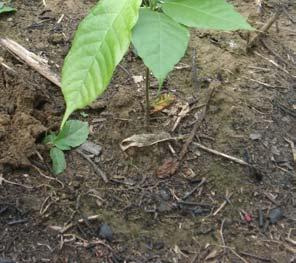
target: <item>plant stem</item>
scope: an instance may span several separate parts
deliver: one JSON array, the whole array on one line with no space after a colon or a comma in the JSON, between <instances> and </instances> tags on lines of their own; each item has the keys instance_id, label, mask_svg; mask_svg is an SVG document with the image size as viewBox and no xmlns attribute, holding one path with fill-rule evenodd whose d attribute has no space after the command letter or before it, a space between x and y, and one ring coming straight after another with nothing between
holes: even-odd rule
<instances>
[{"instance_id":1,"label":"plant stem","mask_svg":"<svg viewBox=\"0 0 296 263\"><path fill-rule=\"evenodd\" d=\"M148 67L146 67L146 85L145 89L146 103L146 123L147 127L149 123L150 105L149 94L150 82L150 78L149 80L150 75L150 71Z\"/></svg>"}]
</instances>

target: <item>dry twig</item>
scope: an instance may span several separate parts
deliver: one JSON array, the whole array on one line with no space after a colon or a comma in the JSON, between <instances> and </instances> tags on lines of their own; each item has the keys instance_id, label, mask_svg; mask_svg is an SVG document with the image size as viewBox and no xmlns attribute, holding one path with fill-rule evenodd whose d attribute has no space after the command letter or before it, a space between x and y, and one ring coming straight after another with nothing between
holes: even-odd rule
<instances>
[{"instance_id":1,"label":"dry twig","mask_svg":"<svg viewBox=\"0 0 296 263\"><path fill-rule=\"evenodd\" d=\"M213 216L216 216L226 205L229 201L233 194L234 193L228 193L228 190L225 197L225 200L220 206L213 214Z\"/></svg>"},{"instance_id":2,"label":"dry twig","mask_svg":"<svg viewBox=\"0 0 296 263\"><path fill-rule=\"evenodd\" d=\"M265 34L270 28L279 18L283 10L281 9L280 9L271 17L270 18L261 28L260 30L259 28L259 33L254 36L249 42L247 46L247 50L250 50L261 36Z\"/></svg>"},{"instance_id":3,"label":"dry twig","mask_svg":"<svg viewBox=\"0 0 296 263\"><path fill-rule=\"evenodd\" d=\"M293 75L283 67L279 65L279 64L274 61L270 59L265 57L259 53L255 51L254 54L255 54L263 59L267 61L276 67L290 76L295 79L296 77L296 76Z\"/></svg>"},{"instance_id":4,"label":"dry twig","mask_svg":"<svg viewBox=\"0 0 296 263\"><path fill-rule=\"evenodd\" d=\"M210 86L208 94L206 100L205 104L200 111L199 118L195 123L190 135L183 146L181 152L180 151L179 161L181 162L184 158L187 153L189 145L191 144L196 134L198 129L203 121L204 121L206 114L206 113L210 100L212 97L216 88L220 83L218 82L213 82Z\"/></svg>"},{"instance_id":5,"label":"dry twig","mask_svg":"<svg viewBox=\"0 0 296 263\"><path fill-rule=\"evenodd\" d=\"M59 87L61 87L61 82L59 76L53 72L52 71L44 59L29 51L22 46L16 42L7 38L0 38L0 45L5 48L11 53L22 61L26 63L35 70L47 79Z\"/></svg>"},{"instance_id":6,"label":"dry twig","mask_svg":"<svg viewBox=\"0 0 296 263\"><path fill-rule=\"evenodd\" d=\"M41 170L42 169L40 169L36 166L35 165L31 165L32 167L33 168L43 177L49 180L55 181L59 183L62 187L63 189L64 187L64 186L63 182L62 182L56 178L45 175Z\"/></svg>"},{"instance_id":7,"label":"dry twig","mask_svg":"<svg viewBox=\"0 0 296 263\"><path fill-rule=\"evenodd\" d=\"M89 162L97 174L101 176L101 177L105 183L109 183L107 182L109 181L106 175L92 160L85 154L81 151L77 149L76 148L76 152L80 154L83 158Z\"/></svg>"},{"instance_id":8,"label":"dry twig","mask_svg":"<svg viewBox=\"0 0 296 263\"><path fill-rule=\"evenodd\" d=\"M5 179L1 173L0 176L0 187L2 183L2 182L13 185L15 185L23 187L27 189L33 189L33 187L31 186L26 185L10 181Z\"/></svg>"}]
</instances>

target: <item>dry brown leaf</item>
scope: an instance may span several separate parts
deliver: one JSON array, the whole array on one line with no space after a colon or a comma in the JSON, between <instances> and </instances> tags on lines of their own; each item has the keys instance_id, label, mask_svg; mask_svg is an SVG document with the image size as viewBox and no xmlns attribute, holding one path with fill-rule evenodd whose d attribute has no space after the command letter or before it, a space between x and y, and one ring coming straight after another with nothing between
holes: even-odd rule
<instances>
[{"instance_id":1,"label":"dry brown leaf","mask_svg":"<svg viewBox=\"0 0 296 263\"><path fill-rule=\"evenodd\" d=\"M164 178L169 177L175 173L178 168L178 161L175 159L166 159L163 164L158 168L156 172L156 176L160 178Z\"/></svg>"},{"instance_id":2,"label":"dry brown leaf","mask_svg":"<svg viewBox=\"0 0 296 263\"><path fill-rule=\"evenodd\" d=\"M170 137L172 136L168 133L164 132L157 134L137 134L127 138L123 140L120 144L121 149L124 151L131 147L143 147L150 146L156 144L160 142L171 140L175 140L177 138Z\"/></svg>"},{"instance_id":3,"label":"dry brown leaf","mask_svg":"<svg viewBox=\"0 0 296 263\"><path fill-rule=\"evenodd\" d=\"M176 100L176 96L174 94L170 93L166 93L162 94L155 100L151 103L151 113L154 113L159 112L168 107Z\"/></svg>"}]
</instances>

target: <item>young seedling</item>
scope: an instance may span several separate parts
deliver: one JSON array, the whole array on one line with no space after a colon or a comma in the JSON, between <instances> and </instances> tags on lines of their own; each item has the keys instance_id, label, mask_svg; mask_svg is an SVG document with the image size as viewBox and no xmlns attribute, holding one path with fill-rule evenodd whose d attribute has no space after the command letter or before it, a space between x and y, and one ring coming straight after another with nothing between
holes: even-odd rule
<instances>
[{"instance_id":1,"label":"young seedling","mask_svg":"<svg viewBox=\"0 0 296 263\"><path fill-rule=\"evenodd\" d=\"M82 122L77 120L68 120L58 134L54 133L48 134L43 142L51 147L50 156L52 160L53 169L53 173L56 174L62 173L66 168L66 162L64 154L64 151L71 150L71 148L80 146L82 144L87 140L89 132L88 124L86 122Z\"/></svg>"},{"instance_id":2,"label":"young seedling","mask_svg":"<svg viewBox=\"0 0 296 263\"><path fill-rule=\"evenodd\" d=\"M66 110L61 126L62 128L73 111L84 108L92 102L105 91L112 77L114 71L128 49L131 42L148 69L146 76L146 96L147 104L145 116L149 117L149 71L159 80L160 88L168 74L185 54L188 44L190 35L189 31L190 27L202 29L220 30L227 31L243 29L252 31L252 28L240 14L229 4L224 0L118 0L100 0L90 13L80 24L73 40L72 47L65 60L62 73L62 90L66 103Z\"/></svg>"}]
</instances>

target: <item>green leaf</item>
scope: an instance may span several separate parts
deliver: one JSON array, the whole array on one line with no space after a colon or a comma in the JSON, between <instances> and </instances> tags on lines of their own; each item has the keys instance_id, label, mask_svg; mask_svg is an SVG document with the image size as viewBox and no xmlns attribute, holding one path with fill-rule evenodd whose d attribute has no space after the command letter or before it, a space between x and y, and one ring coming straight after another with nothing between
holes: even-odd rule
<instances>
[{"instance_id":1,"label":"green leaf","mask_svg":"<svg viewBox=\"0 0 296 263\"><path fill-rule=\"evenodd\" d=\"M61 150L55 147L50 150L50 156L52 160L53 170L54 174L59 174L65 170L66 168L66 162L64 154Z\"/></svg>"},{"instance_id":2,"label":"green leaf","mask_svg":"<svg viewBox=\"0 0 296 263\"><path fill-rule=\"evenodd\" d=\"M15 8L2 6L0 9L0 14L3 13L15 12L17 10Z\"/></svg>"},{"instance_id":3,"label":"green leaf","mask_svg":"<svg viewBox=\"0 0 296 263\"><path fill-rule=\"evenodd\" d=\"M153 74L158 80L161 86L168 73L169 73L184 55L188 45L190 35L188 29L176 22L166 15L158 12L152 11L146 8L140 10L139 20L133 31L132 42L137 51L138 55L142 58L146 66L151 70Z\"/></svg>"},{"instance_id":4,"label":"green leaf","mask_svg":"<svg viewBox=\"0 0 296 263\"><path fill-rule=\"evenodd\" d=\"M191 27L195 27L203 29L227 30L236 30L240 29L253 30L253 29L239 13L234 10L233 6L228 3L224 0L172 0L164 3L162 7L165 13L176 21L187 26Z\"/></svg>"},{"instance_id":5,"label":"green leaf","mask_svg":"<svg viewBox=\"0 0 296 263\"><path fill-rule=\"evenodd\" d=\"M62 73L62 91L64 95L67 107L61 126L62 127L70 115L74 110L83 108L88 105L104 92L112 77L115 68L121 60L129 46L131 37L131 31L137 20L139 10L142 0L101 0L85 19L81 22L75 36L72 47L65 60Z\"/></svg>"},{"instance_id":6,"label":"green leaf","mask_svg":"<svg viewBox=\"0 0 296 263\"><path fill-rule=\"evenodd\" d=\"M43 141L44 144L54 144L54 140L55 140L57 136L55 133L51 133L45 137Z\"/></svg>"},{"instance_id":7,"label":"green leaf","mask_svg":"<svg viewBox=\"0 0 296 263\"><path fill-rule=\"evenodd\" d=\"M70 120L65 123L65 124L62 129L53 142L53 144L61 150L70 150L72 146L73 147L76 147L80 145L86 141L89 134L89 130L87 122L83 122L76 120Z\"/></svg>"}]
</instances>

